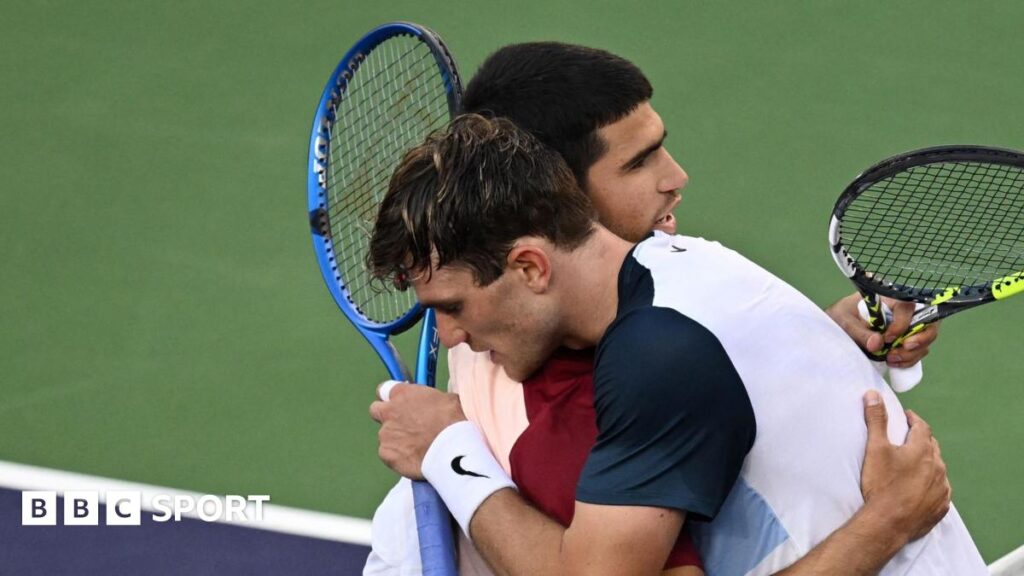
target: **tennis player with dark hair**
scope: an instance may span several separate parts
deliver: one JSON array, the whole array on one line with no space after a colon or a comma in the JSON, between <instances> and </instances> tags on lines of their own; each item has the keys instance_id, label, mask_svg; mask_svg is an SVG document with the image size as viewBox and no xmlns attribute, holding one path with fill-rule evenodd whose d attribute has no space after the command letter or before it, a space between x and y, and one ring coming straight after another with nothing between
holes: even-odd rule
<instances>
[{"instance_id":1,"label":"tennis player with dark hair","mask_svg":"<svg viewBox=\"0 0 1024 576\"><path fill-rule=\"evenodd\" d=\"M491 117L506 117L560 154L598 210L599 221L619 236L637 242L656 228L675 234L676 223L672 212L688 177L663 146L668 131L652 131L649 142L639 142L631 129L643 122L661 125L661 120L650 105L654 90L642 71L627 60L603 50L556 42L536 42L504 46L486 59L465 90L463 110ZM854 293L830 306L826 311L862 349L875 351L904 332L914 311L913 304L887 299L895 317L884 335L871 330L855 309L862 296ZM933 325L890 352L887 358L891 367L907 367L923 359L937 335L939 325ZM624 151L629 144L645 144L619 165L615 152ZM663 197L657 203L647 198L655 191Z\"/></svg>"},{"instance_id":2,"label":"tennis player with dark hair","mask_svg":"<svg viewBox=\"0 0 1024 576\"><path fill-rule=\"evenodd\" d=\"M863 503L859 485L865 440L858 399L871 389L882 396L891 413L898 414L898 402L866 359L831 321L798 292L734 252L704 240L658 233L635 246L592 221L591 205L560 158L510 123L469 115L408 154L394 176L370 244L372 269L378 277L412 285L421 301L436 308L442 342L450 348L462 343L487 354L513 379L529 378L558 348L596 349L592 384L597 436L580 475L573 518L566 529L529 506L515 491L477 430L444 393L405 385L394 386L387 402L374 402L370 413L382 423L380 456L406 478L426 477L439 491L464 530L498 572L532 574L644 574L663 570L687 518L712 574L759 574L784 569L848 520ZM901 549L882 571L887 574L984 574L986 569L958 514L952 509L930 533ZM863 539L847 551L846 565L856 564L864 553L903 544ZM890 438L902 440L908 431L907 421L889 420ZM911 419L910 437L928 430Z\"/></svg>"},{"instance_id":3,"label":"tennis player with dark hair","mask_svg":"<svg viewBox=\"0 0 1024 576\"><path fill-rule=\"evenodd\" d=\"M675 233L675 221L671 211L679 199L678 192L686 183L686 175L661 145L667 133L648 102L653 92L645 76L631 63L606 51L558 43L532 43L503 47L486 60L466 90L465 109L493 116L508 116L537 135L566 158L576 178L598 208L598 218L615 234L636 241L652 229ZM596 436L592 401L591 352L559 351L523 384L511 380L483 354L476 354L464 344L449 351L450 390L459 392L464 413L484 431L489 445L524 494L543 511L566 526L572 520L575 482ZM416 551L396 519L395 502L385 503L375 518L374 556L378 567L416 563ZM847 326L851 336L863 346L871 335L878 340L869 347L877 349L882 338L869 331L856 315L853 296L830 308L833 319ZM926 500L927 491L914 492L912 477L902 473L878 482L905 499L894 510L912 511L911 500ZM878 523L890 527L908 526L902 537L914 532L929 516L921 514ZM917 337L918 350L905 364L923 357L936 332L932 330ZM407 486L398 486L388 500L407 501ZM463 569L473 560L472 549L463 542ZM913 470L926 478L930 465L920 459ZM895 334L907 315L897 307L897 321L889 330ZM892 465L869 467L875 471L894 472ZM876 457L875 462L887 462L889 457Z\"/></svg>"}]
</instances>

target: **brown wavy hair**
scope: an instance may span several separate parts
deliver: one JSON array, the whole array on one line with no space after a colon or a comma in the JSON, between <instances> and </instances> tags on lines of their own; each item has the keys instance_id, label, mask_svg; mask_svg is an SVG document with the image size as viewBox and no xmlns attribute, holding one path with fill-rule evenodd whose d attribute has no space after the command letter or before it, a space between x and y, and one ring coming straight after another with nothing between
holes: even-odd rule
<instances>
[{"instance_id":1,"label":"brown wavy hair","mask_svg":"<svg viewBox=\"0 0 1024 576\"><path fill-rule=\"evenodd\" d=\"M517 239L526 236L543 237L560 249L573 250L592 234L596 213L561 156L506 119L467 114L456 118L448 129L432 133L424 143L407 152L392 177L376 221L369 246L368 265L373 278L391 280L404 290L411 272L430 274L432 266L463 266L472 272L478 285L488 285L504 273L508 253Z\"/></svg>"}]
</instances>

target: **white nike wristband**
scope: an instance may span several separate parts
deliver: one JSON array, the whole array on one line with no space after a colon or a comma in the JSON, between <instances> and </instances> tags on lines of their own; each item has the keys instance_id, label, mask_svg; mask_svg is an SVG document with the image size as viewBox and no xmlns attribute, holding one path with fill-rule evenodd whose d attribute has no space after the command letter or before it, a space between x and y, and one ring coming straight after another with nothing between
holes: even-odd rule
<instances>
[{"instance_id":1,"label":"white nike wristband","mask_svg":"<svg viewBox=\"0 0 1024 576\"><path fill-rule=\"evenodd\" d=\"M468 421L460 421L445 428L432 443L425 456L421 466L424 477L436 490L464 532L469 538L469 524L478 507L493 493L504 488L516 488L514 483L489 450L481 434L474 424Z\"/></svg>"}]
</instances>

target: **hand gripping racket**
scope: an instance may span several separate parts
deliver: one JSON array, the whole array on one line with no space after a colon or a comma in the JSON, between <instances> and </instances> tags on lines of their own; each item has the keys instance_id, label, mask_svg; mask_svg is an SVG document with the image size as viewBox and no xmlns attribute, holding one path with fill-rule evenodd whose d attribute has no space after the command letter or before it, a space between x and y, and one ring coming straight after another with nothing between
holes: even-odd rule
<instances>
[{"instance_id":1,"label":"hand gripping racket","mask_svg":"<svg viewBox=\"0 0 1024 576\"><path fill-rule=\"evenodd\" d=\"M837 201L830 221L829 238L835 262L863 294L872 328L883 332L887 323L877 295L919 303L907 332L877 353L879 358L930 323L958 312L1024 292L1024 155L1015 151L979 146L943 146L909 152L886 160L868 169L851 183ZM913 387L915 382L893 383L894 389Z\"/></svg>"},{"instance_id":2,"label":"hand gripping racket","mask_svg":"<svg viewBox=\"0 0 1024 576\"><path fill-rule=\"evenodd\" d=\"M344 56L331 75L319 101L310 136L308 167L308 205L313 245L324 280L337 305L372 346L386 366L391 378L433 386L439 341L432 311L421 309L412 291L403 292L371 280L366 263L369 241L380 202L386 192L389 179L405 151L421 143L430 132L447 125L460 106L462 88L454 60L438 35L413 23L397 22L378 26L357 42ZM455 554L450 518L438 494L425 482L412 483L423 571L425 575L456 575ZM389 338L413 326L422 315L423 321L415 379L411 378Z\"/></svg>"}]
</instances>

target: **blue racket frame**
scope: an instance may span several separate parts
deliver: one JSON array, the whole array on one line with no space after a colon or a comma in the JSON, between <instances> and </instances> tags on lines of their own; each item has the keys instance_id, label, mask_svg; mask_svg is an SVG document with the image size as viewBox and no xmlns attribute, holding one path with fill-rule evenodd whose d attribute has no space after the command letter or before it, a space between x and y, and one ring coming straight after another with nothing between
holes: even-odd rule
<instances>
[{"instance_id":1,"label":"blue racket frame","mask_svg":"<svg viewBox=\"0 0 1024 576\"><path fill-rule=\"evenodd\" d=\"M321 220L326 218L326 165L329 151L331 106L346 89L349 80L358 67L358 60L388 39L400 35L413 35L424 41L433 53L448 96L449 113L453 116L458 110L461 97L461 86L455 62L438 36L428 29L409 22L394 22L374 28L348 50L329 78L319 101L312 126L309 148L307 186L308 205L314 251L324 280L336 304L369 343L385 365L391 378L434 387L439 343L434 313L417 303L403 316L387 323L375 322L364 316L353 303L338 271L329 227L321 225ZM453 576L457 574L453 526L447 509L436 491L427 482L417 481L412 484L423 574L429 576ZM406 330L423 317L414 380L388 337Z\"/></svg>"}]
</instances>

